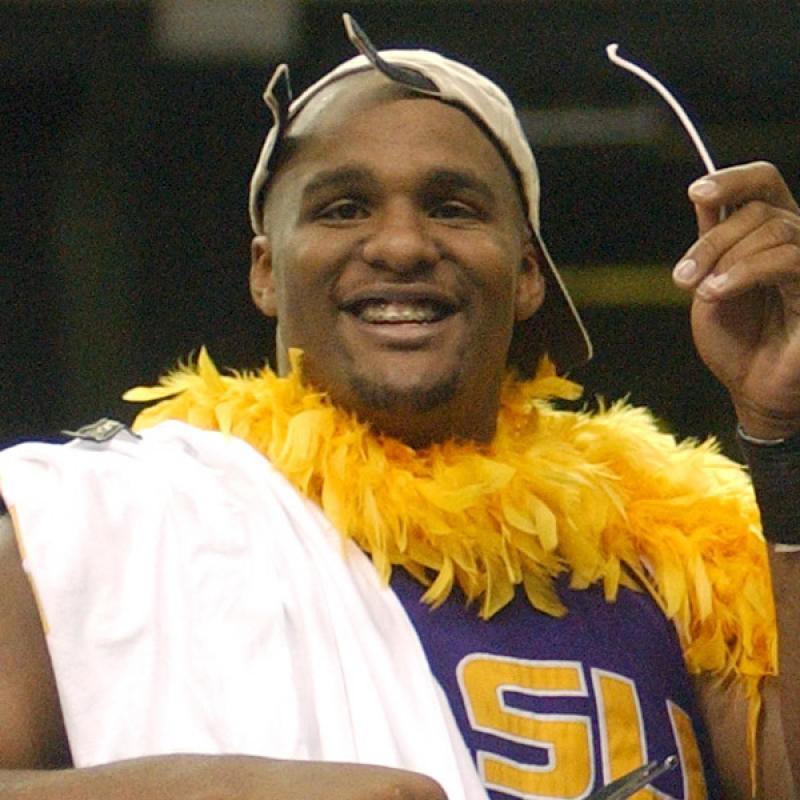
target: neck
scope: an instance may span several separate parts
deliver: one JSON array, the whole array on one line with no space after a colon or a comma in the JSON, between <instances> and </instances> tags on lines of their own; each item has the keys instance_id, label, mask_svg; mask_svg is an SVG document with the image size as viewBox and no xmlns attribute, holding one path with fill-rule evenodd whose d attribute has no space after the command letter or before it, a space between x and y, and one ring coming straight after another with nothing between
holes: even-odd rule
<instances>
[{"instance_id":1,"label":"neck","mask_svg":"<svg viewBox=\"0 0 800 800\"><path fill-rule=\"evenodd\" d=\"M484 385L479 393L456 383L422 391L400 392L371 384L353 384L345 392L327 392L334 405L355 415L377 432L396 439L417 450L447 441L456 441L483 444L490 442L495 433L500 402L501 380L494 387Z\"/></svg>"},{"instance_id":2,"label":"neck","mask_svg":"<svg viewBox=\"0 0 800 800\"><path fill-rule=\"evenodd\" d=\"M400 406L383 409L369 408L363 411L358 408L347 409L354 411L359 418L368 423L378 432L399 440L417 450L424 449L432 445L448 441L472 442L476 444L487 444L495 435L498 406L496 401L491 408L487 408L479 416L473 412L468 418L456 408L449 406L421 412L416 409Z\"/></svg>"}]
</instances>

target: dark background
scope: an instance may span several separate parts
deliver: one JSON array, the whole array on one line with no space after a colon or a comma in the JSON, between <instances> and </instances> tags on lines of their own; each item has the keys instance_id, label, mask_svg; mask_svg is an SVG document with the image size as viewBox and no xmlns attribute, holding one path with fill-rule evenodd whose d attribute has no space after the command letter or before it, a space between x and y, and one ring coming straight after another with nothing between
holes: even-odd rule
<instances>
[{"instance_id":1,"label":"dark background","mask_svg":"<svg viewBox=\"0 0 800 800\"><path fill-rule=\"evenodd\" d=\"M350 9L379 46L433 47L474 65L504 86L519 107L535 112L532 133L543 178L543 230L552 253L565 270L595 339L595 362L574 374L590 392L647 403L680 435L718 434L729 449L732 418L723 394L692 354L685 307L669 290L669 269L694 239L693 219L684 189L703 169L687 138L649 88L607 62L603 48L612 41L677 88L721 166L757 157L775 161L796 193L800 192L800 3L793 1L545 0L538 2L266 2L277 21L263 26L265 46L257 52L235 43L193 51L164 41L163 2L6 2L0 5L0 442L49 434L109 414L129 421L134 411L118 398L127 386L149 381L204 342L222 365L259 366L266 332L250 303L246 285L250 234L246 211L247 182L270 117L259 96L275 64L288 59L298 91L350 53L339 18ZM241 17L248 2L216 0L216 12ZM563 111L588 110L589 117L567 117L566 131L554 125ZM189 15L209 0L171 0ZM216 40L225 40L224 25L216 24Z\"/></svg>"}]
</instances>

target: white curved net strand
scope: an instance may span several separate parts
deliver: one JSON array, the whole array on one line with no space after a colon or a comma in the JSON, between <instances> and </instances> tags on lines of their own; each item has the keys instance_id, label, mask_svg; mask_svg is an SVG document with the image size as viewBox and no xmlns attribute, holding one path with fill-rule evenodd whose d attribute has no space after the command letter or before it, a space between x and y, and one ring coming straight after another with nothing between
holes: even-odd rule
<instances>
[{"instance_id":1,"label":"white curved net strand","mask_svg":"<svg viewBox=\"0 0 800 800\"><path fill-rule=\"evenodd\" d=\"M674 112L689 135L706 168L709 173L716 172L716 167L696 128L683 108L667 88L651 74L636 64L618 55L618 44L612 43L607 46L606 51L608 58L616 65L632 73L647 83L658 92Z\"/></svg>"}]
</instances>

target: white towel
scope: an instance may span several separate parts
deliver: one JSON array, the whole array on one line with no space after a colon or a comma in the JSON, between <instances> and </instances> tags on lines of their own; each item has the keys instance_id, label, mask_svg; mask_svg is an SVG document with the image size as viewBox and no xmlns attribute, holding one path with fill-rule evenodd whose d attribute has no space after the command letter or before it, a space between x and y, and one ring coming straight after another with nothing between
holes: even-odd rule
<instances>
[{"instance_id":1,"label":"white towel","mask_svg":"<svg viewBox=\"0 0 800 800\"><path fill-rule=\"evenodd\" d=\"M105 444L77 441L64 446L29 443L0 453L0 491L13 511L24 551L24 564L39 594L75 765L86 766L139 756L182 752L235 753L283 758L370 763L416 770L438 779L452 800L487 798L446 701L429 668L416 634L395 594L380 584L369 560L353 545L343 542L319 509L295 490L261 455L241 440L170 421L145 432L141 441L124 432Z\"/></svg>"}]
</instances>

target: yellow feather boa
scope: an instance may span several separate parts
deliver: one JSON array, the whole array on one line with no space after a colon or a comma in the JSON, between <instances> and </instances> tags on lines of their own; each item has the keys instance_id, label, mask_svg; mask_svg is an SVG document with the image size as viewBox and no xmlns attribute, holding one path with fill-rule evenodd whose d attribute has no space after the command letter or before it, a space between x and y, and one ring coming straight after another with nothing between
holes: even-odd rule
<instances>
[{"instance_id":1,"label":"yellow feather boa","mask_svg":"<svg viewBox=\"0 0 800 800\"><path fill-rule=\"evenodd\" d=\"M554 590L553 577L567 571L575 589L602 582L607 600L613 601L621 585L646 587L678 629L689 670L744 677L751 700L751 737L758 712L758 681L776 669L776 633L766 554L749 480L741 467L719 454L714 443L679 443L658 429L648 411L619 403L593 414L554 409L546 398L577 399L582 388L555 375L551 365L545 363L534 380L505 379L496 435L490 446L447 442L419 452L381 435L300 382L298 353L292 353L294 370L285 378L265 369L257 374L221 375L203 349L195 367L185 367L163 378L157 387L131 389L124 397L133 401L163 401L139 413L137 429L171 418L241 437L265 455L303 493L318 503L338 530L368 552L384 581L395 565L403 567L428 586L423 599L434 605L444 602L456 582L487 619L509 602L520 583L535 609L556 616L566 613Z\"/></svg>"}]
</instances>

